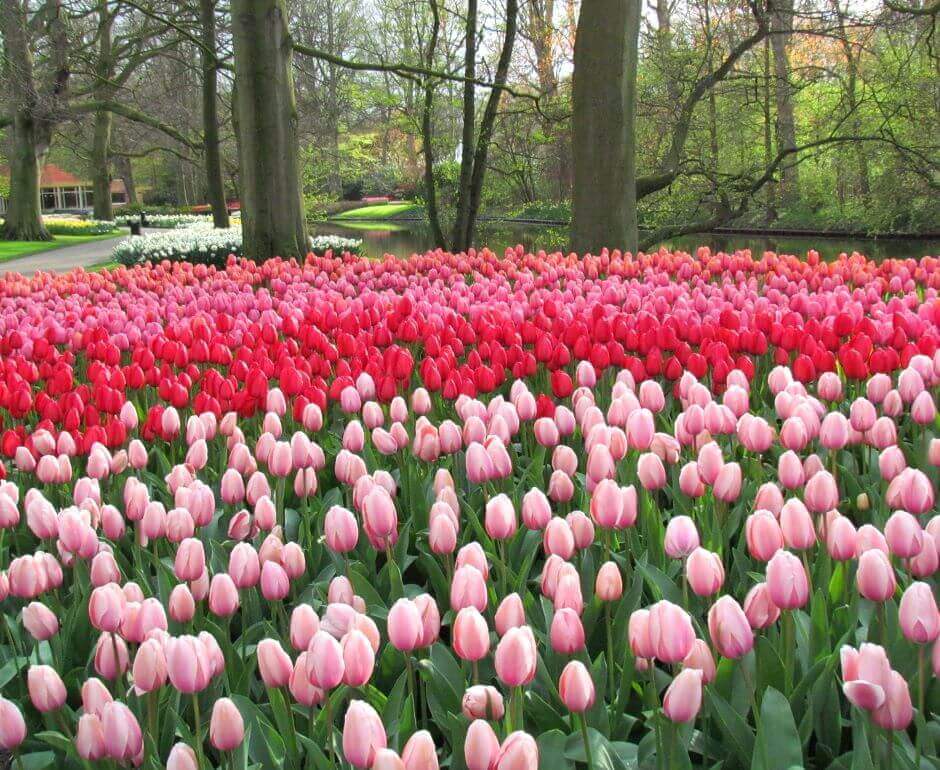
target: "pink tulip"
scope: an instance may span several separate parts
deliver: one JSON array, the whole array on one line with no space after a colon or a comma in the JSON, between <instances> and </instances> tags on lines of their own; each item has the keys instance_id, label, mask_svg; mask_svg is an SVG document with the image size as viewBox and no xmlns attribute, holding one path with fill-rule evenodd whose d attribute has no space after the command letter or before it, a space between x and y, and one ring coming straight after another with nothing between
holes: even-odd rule
<instances>
[{"instance_id":1,"label":"pink tulip","mask_svg":"<svg viewBox=\"0 0 940 770\"><path fill-rule=\"evenodd\" d=\"M925 582L914 582L904 591L899 606L899 622L903 634L909 641L919 644L926 644L934 642L940 635L940 614L931 587Z\"/></svg>"},{"instance_id":2,"label":"pink tulip","mask_svg":"<svg viewBox=\"0 0 940 770\"><path fill-rule=\"evenodd\" d=\"M723 596L714 603L708 612L708 623L709 633L718 652L725 657L737 659L748 653L753 647L753 632L747 616L738 603L731 596Z\"/></svg>"},{"instance_id":3,"label":"pink tulip","mask_svg":"<svg viewBox=\"0 0 940 770\"><path fill-rule=\"evenodd\" d=\"M539 764L539 752L537 743L531 735L521 731L516 731L507 736L502 745L496 759L495 770L538 770Z\"/></svg>"},{"instance_id":4,"label":"pink tulip","mask_svg":"<svg viewBox=\"0 0 940 770\"><path fill-rule=\"evenodd\" d=\"M872 721L881 728L893 730L906 730L909 726L913 719L913 709L907 680L902 675L895 671L891 671L885 687L885 698L883 703L872 711Z\"/></svg>"},{"instance_id":5,"label":"pink tulip","mask_svg":"<svg viewBox=\"0 0 940 770\"><path fill-rule=\"evenodd\" d=\"M195 613L195 602L191 592L186 585L177 585L171 592L168 603L168 609L170 617L175 621L179 623L187 623L191 620Z\"/></svg>"},{"instance_id":6,"label":"pink tulip","mask_svg":"<svg viewBox=\"0 0 940 770\"><path fill-rule=\"evenodd\" d=\"M576 612L569 608L563 608L554 613L549 636L552 649L559 654L570 655L583 649L585 645L585 631L580 618Z\"/></svg>"},{"instance_id":7,"label":"pink tulip","mask_svg":"<svg viewBox=\"0 0 940 770\"><path fill-rule=\"evenodd\" d=\"M695 720L701 708L703 687L703 675L700 670L693 668L684 668L674 679L663 696L663 711L670 720L677 723L687 723Z\"/></svg>"},{"instance_id":8,"label":"pink tulip","mask_svg":"<svg viewBox=\"0 0 940 770\"><path fill-rule=\"evenodd\" d=\"M58 673L51 667L47 665L33 665L28 669L27 678L28 689L31 702L36 709L43 713L57 710L64 705L66 698L66 689Z\"/></svg>"},{"instance_id":9,"label":"pink tulip","mask_svg":"<svg viewBox=\"0 0 940 770\"><path fill-rule=\"evenodd\" d=\"M25 739L27 731L25 721L19 708L15 703L0 696L0 749L7 752L14 752Z\"/></svg>"},{"instance_id":10,"label":"pink tulip","mask_svg":"<svg viewBox=\"0 0 940 770\"><path fill-rule=\"evenodd\" d=\"M512 593L505 597L498 607L494 617L497 634L501 637L511 628L519 627L526 624L525 613L521 597L516 593Z\"/></svg>"},{"instance_id":11,"label":"pink tulip","mask_svg":"<svg viewBox=\"0 0 940 770\"><path fill-rule=\"evenodd\" d=\"M828 471L821 471L812 476L806 484L804 492L804 499L806 506L811 512L822 513L837 508L839 501L839 492L834 478Z\"/></svg>"},{"instance_id":12,"label":"pink tulip","mask_svg":"<svg viewBox=\"0 0 940 770\"><path fill-rule=\"evenodd\" d=\"M206 688L213 675L212 663L208 652L200 639L192 636L182 636L169 639L165 647L168 675L172 685L182 693L187 694L199 692Z\"/></svg>"},{"instance_id":13,"label":"pink tulip","mask_svg":"<svg viewBox=\"0 0 940 770\"><path fill-rule=\"evenodd\" d=\"M919 553L923 546L924 534L919 523L915 517L905 511L896 511L889 518L885 525L884 531L885 539L892 554L902 558L911 558Z\"/></svg>"},{"instance_id":14,"label":"pink tulip","mask_svg":"<svg viewBox=\"0 0 940 770\"><path fill-rule=\"evenodd\" d=\"M345 665L340 643L332 636L321 628L314 635L308 648L307 667L307 673L311 684L323 690L331 690L342 682Z\"/></svg>"},{"instance_id":15,"label":"pink tulip","mask_svg":"<svg viewBox=\"0 0 940 770\"><path fill-rule=\"evenodd\" d=\"M648 490L657 490L663 488L666 483L666 473L662 462L658 456L650 452L640 455L637 465L637 475L642 486Z\"/></svg>"},{"instance_id":16,"label":"pink tulip","mask_svg":"<svg viewBox=\"0 0 940 770\"><path fill-rule=\"evenodd\" d=\"M142 731L135 716L125 704L115 701L105 705L102 710L101 723L104 740L105 755L120 762L132 760L141 754L143 747Z\"/></svg>"},{"instance_id":17,"label":"pink tulip","mask_svg":"<svg viewBox=\"0 0 940 770\"><path fill-rule=\"evenodd\" d=\"M451 608L456 611L469 606L474 607L481 612L486 610L487 602L487 593L484 575L475 567L468 564L457 568L454 573L451 585L450 596Z\"/></svg>"},{"instance_id":18,"label":"pink tulip","mask_svg":"<svg viewBox=\"0 0 940 770\"><path fill-rule=\"evenodd\" d=\"M759 508L745 520L745 535L749 553L756 561L767 562L776 552L784 547L784 535L778 522L771 512Z\"/></svg>"},{"instance_id":19,"label":"pink tulip","mask_svg":"<svg viewBox=\"0 0 940 770\"><path fill-rule=\"evenodd\" d=\"M780 513L780 525L786 546L798 550L805 550L812 547L816 541L816 534L815 527L812 517L804 504L796 498L791 498L784 505Z\"/></svg>"},{"instance_id":20,"label":"pink tulip","mask_svg":"<svg viewBox=\"0 0 940 770\"><path fill-rule=\"evenodd\" d=\"M802 563L796 556L786 550L780 550L768 562L766 570L767 582L770 599L775 606L782 610L790 610L799 608L805 605L809 597L809 586L808 577Z\"/></svg>"},{"instance_id":21,"label":"pink tulip","mask_svg":"<svg viewBox=\"0 0 940 770\"><path fill-rule=\"evenodd\" d=\"M256 651L259 672L267 688L279 688L288 686L293 670L293 664L290 658L278 641L274 639L263 639L258 644Z\"/></svg>"},{"instance_id":22,"label":"pink tulip","mask_svg":"<svg viewBox=\"0 0 940 770\"><path fill-rule=\"evenodd\" d=\"M623 592L623 580L619 569L613 561L607 561L598 570L595 582L595 594L602 601L615 601L619 600Z\"/></svg>"},{"instance_id":23,"label":"pink tulip","mask_svg":"<svg viewBox=\"0 0 940 770\"><path fill-rule=\"evenodd\" d=\"M517 528L516 515L512 503L505 494L500 494L487 501L484 518L487 534L495 540L505 540L515 534Z\"/></svg>"},{"instance_id":24,"label":"pink tulip","mask_svg":"<svg viewBox=\"0 0 940 770\"><path fill-rule=\"evenodd\" d=\"M88 606L89 619L93 627L102 631L117 631L121 626L127 602L125 595L116 583L110 583L93 590L89 599Z\"/></svg>"},{"instance_id":25,"label":"pink tulip","mask_svg":"<svg viewBox=\"0 0 940 770\"><path fill-rule=\"evenodd\" d=\"M500 746L498 738L489 723L481 718L477 718L469 725L464 745L464 755L468 770L494 770L500 751ZM537 766L537 765L530 770L536 770Z\"/></svg>"},{"instance_id":26,"label":"pink tulip","mask_svg":"<svg viewBox=\"0 0 940 770\"><path fill-rule=\"evenodd\" d=\"M510 629L498 643L495 655L495 665L497 676L506 686L513 687L527 685L533 680L536 672L537 654L535 640L531 630L528 626Z\"/></svg>"},{"instance_id":27,"label":"pink tulip","mask_svg":"<svg viewBox=\"0 0 940 770\"><path fill-rule=\"evenodd\" d=\"M199 766L195 752L191 747L183 743L177 743L172 748L167 760L166 770L198 770Z\"/></svg>"},{"instance_id":28,"label":"pink tulip","mask_svg":"<svg viewBox=\"0 0 940 770\"><path fill-rule=\"evenodd\" d=\"M133 676L135 688L138 693L146 693L155 691L162 687L167 682L167 665L163 645L155 639L151 638L143 642L139 648L134 658L133 671Z\"/></svg>"},{"instance_id":29,"label":"pink tulip","mask_svg":"<svg viewBox=\"0 0 940 770\"><path fill-rule=\"evenodd\" d=\"M697 596L712 596L720 590L724 582L725 573L723 564L719 555L699 547L690 554L685 565L685 575L690 587Z\"/></svg>"},{"instance_id":30,"label":"pink tulip","mask_svg":"<svg viewBox=\"0 0 940 770\"><path fill-rule=\"evenodd\" d=\"M884 602L896 592L896 579L893 568L888 558L881 550L872 549L864 552L859 558L856 579L856 583L860 594L867 599L877 602Z\"/></svg>"},{"instance_id":31,"label":"pink tulip","mask_svg":"<svg viewBox=\"0 0 940 770\"><path fill-rule=\"evenodd\" d=\"M347 686L357 688L366 684L372 676L375 662L375 654L369 640L363 632L357 629L351 629L343 638L341 644L343 654L344 668L343 681Z\"/></svg>"},{"instance_id":32,"label":"pink tulip","mask_svg":"<svg viewBox=\"0 0 940 770\"><path fill-rule=\"evenodd\" d=\"M346 760L355 767L363 769L371 767L375 759L376 753L387 746L387 739L384 727L379 716L372 707L363 701L354 699L350 703L346 713L343 730L343 753Z\"/></svg>"},{"instance_id":33,"label":"pink tulip","mask_svg":"<svg viewBox=\"0 0 940 770\"><path fill-rule=\"evenodd\" d=\"M700 543L699 535L694 521L689 516L676 516L669 520L666 528L664 542L665 553L672 559L682 559L688 556L699 547Z\"/></svg>"},{"instance_id":34,"label":"pink tulip","mask_svg":"<svg viewBox=\"0 0 940 770\"><path fill-rule=\"evenodd\" d=\"M260 584L263 597L269 601L281 601L286 598L290 590L290 579L285 569L275 561L269 560L264 563L261 570Z\"/></svg>"},{"instance_id":35,"label":"pink tulip","mask_svg":"<svg viewBox=\"0 0 940 770\"><path fill-rule=\"evenodd\" d=\"M650 648L653 654L649 656L644 655L640 657L654 657L667 664L678 663L688 655L696 638L690 616L681 607L664 600L655 604L650 608L648 622Z\"/></svg>"},{"instance_id":36,"label":"pink tulip","mask_svg":"<svg viewBox=\"0 0 940 770\"><path fill-rule=\"evenodd\" d=\"M742 474L740 466L736 463L732 462L723 465L715 479L713 486L713 493L716 499L727 503L734 502L740 495L742 483Z\"/></svg>"},{"instance_id":37,"label":"pink tulip","mask_svg":"<svg viewBox=\"0 0 940 770\"><path fill-rule=\"evenodd\" d=\"M462 699L461 711L467 719L499 720L504 716L504 706L503 697L495 687L482 685L473 685L466 690Z\"/></svg>"},{"instance_id":38,"label":"pink tulip","mask_svg":"<svg viewBox=\"0 0 940 770\"><path fill-rule=\"evenodd\" d=\"M98 715L85 713L79 719L74 740L76 751L83 760L96 761L106 756L105 736L102 722Z\"/></svg>"},{"instance_id":39,"label":"pink tulip","mask_svg":"<svg viewBox=\"0 0 940 770\"><path fill-rule=\"evenodd\" d=\"M581 661L570 661L563 670L558 685L560 698L569 711L576 713L581 713L591 708L595 699L595 690L593 681L590 674Z\"/></svg>"},{"instance_id":40,"label":"pink tulip","mask_svg":"<svg viewBox=\"0 0 940 770\"><path fill-rule=\"evenodd\" d=\"M452 642L455 652L462 660L477 661L486 656L489 650L489 630L485 619L476 608L469 606L459 610L454 621L452 632Z\"/></svg>"},{"instance_id":41,"label":"pink tulip","mask_svg":"<svg viewBox=\"0 0 940 770\"><path fill-rule=\"evenodd\" d=\"M213 706L210 722L209 737L211 744L219 751L233 751L241 745L245 733L244 722L239 710L231 699L224 697L218 699Z\"/></svg>"},{"instance_id":42,"label":"pink tulip","mask_svg":"<svg viewBox=\"0 0 940 770\"><path fill-rule=\"evenodd\" d=\"M43 603L33 602L22 609L22 622L27 631L37 642L48 640L57 634L59 630L59 624L56 615L47 607Z\"/></svg>"},{"instance_id":43,"label":"pink tulip","mask_svg":"<svg viewBox=\"0 0 940 770\"><path fill-rule=\"evenodd\" d=\"M702 674L702 680L704 684L708 684L715 680L717 672L717 668L711 651L707 643L701 639L696 639L690 652L682 661L683 668L690 668L699 670Z\"/></svg>"}]
</instances>

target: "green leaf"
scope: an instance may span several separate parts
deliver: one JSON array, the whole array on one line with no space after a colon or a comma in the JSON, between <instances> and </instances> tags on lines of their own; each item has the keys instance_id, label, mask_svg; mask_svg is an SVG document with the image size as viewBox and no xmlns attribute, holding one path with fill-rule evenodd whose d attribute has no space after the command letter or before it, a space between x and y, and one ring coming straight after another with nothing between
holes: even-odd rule
<instances>
[{"instance_id":1,"label":"green leaf","mask_svg":"<svg viewBox=\"0 0 940 770\"><path fill-rule=\"evenodd\" d=\"M733 708L711 688L706 688L706 697L714 715L716 724L728 739L728 746L745 766L751 761L754 751L754 735L740 713Z\"/></svg>"},{"instance_id":2,"label":"green leaf","mask_svg":"<svg viewBox=\"0 0 940 770\"><path fill-rule=\"evenodd\" d=\"M541 770L573 770L573 763L565 756L565 747L567 738L561 730L553 729L543 733L538 737L537 742L539 747L540 763Z\"/></svg>"},{"instance_id":3,"label":"green leaf","mask_svg":"<svg viewBox=\"0 0 940 770\"><path fill-rule=\"evenodd\" d=\"M757 735L757 741L751 766L752 770L788 770L788 768L803 766L802 745L790 707L789 701L775 688L770 687L764 692L760 712L760 722Z\"/></svg>"},{"instance_id":4,"label":"green leaf","mask_svg":"<svg viewBox=\"0 0 940 770\"><path fill-rule=\"evenodd\" d=\"M614 750L609 741L600 733L588 726L587 733L595 770L627 770L628 765L619 752ZM583 736L580 730L576 731L567 736L564 748L564 757L575 762L587 763ZM631 744L621 744L626 747ZM630 754L627 750L624 754Z\"/></svg>"},{"instance_id":5,"label":"green leaf","mask_svg":"<svg viewBox=\"0 0 940 770\"><path fill-rule=\"evenodd\" d=\"M73 748L73 742L60 732L54 731L44 731L35 735L36 738L46 743L52 747L64 753L68 754Z\"/></svg>"},{"instance_id":6,"label":"green leaf","mask_svg":"<svg viewBox=\"0 0 940 770\"><path fill-rule=\"evenodd\" d=\"M42 770L55 765L57 760L55 752L49 751L42 751L40 752L33 752L26 754L20 756L20 761L24 770ZM18 767L14 763L11 767Z\"/></svg>"},{"instance_id":7,"label":"green leaf","mask_svg":"<svg viewBox=\"0 0 940 770\"><path fill-rule=\"evenodd\" d=\"M284 742L276 729L272 726L258 706L250 698L233 693L232 698L242 715L248 728L248 745L249 755L252 761L259 762L265 767L282 767L286 756L286 750Z\"/></svg>"}]
</instances>

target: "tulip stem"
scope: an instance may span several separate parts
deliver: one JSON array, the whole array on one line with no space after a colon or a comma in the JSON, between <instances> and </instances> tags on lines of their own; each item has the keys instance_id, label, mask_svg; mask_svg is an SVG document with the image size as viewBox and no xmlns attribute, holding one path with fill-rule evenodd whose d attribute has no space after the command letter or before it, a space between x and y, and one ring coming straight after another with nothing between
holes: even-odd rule
<instances>
[{"instance_id":1,"label":"tulip stem","mask_svg":"<svg viewBox=\"0 0 940 770\"><path fill-rule=\"evenodd\" d=\"M15 759L18 770L25 770L22 758L21 752L17 750L15 753Z\"/></svg>"},{"instance_id":2,"label":"tulip stem","mask_svg":"<svg viewBox=\"0 0 940 770\"><path fill-rule=\"evenodd\" d=\"M204 765L203 742L198 697L198 693L193 693L192 698L194 713L194 717L195 749L197 757L197 767L201 769Z\"/></svg>"},{"instance_id":3,"label":"tulip stem","mask_svg":"<svg viewBox=\"0 0 940 770\"><path fill-rule=\"evenodd\" d=\"M925 711L925 702L924 698L925 688L925 654L924 647L922 644L918 646L918 711L926 724L927 717ZM916 737L916 760L915 765L919 770L923 747L922 738L922 730L918 729Z\"/></svg>"},{"instance_id":4,"label":"tulip stem","mask_svg":"<svg viewBox=\"0 0 940 770\"><path fill-rule=\"evenodd\" d=\"M413 724L416 730L418 726L417 717L417 698L415 674L414 667L409 653L405 653L405 660L408 678L409 689L412 702L412 709Z\"/></svg>"},{"instance_id":5,"label":"tulip stem","mask_svg":"<svg viewBox=\"0 0 940 770\"><path fill-rule=\"evenodd\" d=\"M332 720L332 710L330 694L326 693L325 701L326 717L326 740L327 756L332 766L333 763L333 750L332 731L333 727Z\"/></svg>"},{"instance_id":6,"label":"tulip stem","mask_svg":"<svg viewBox=\"0 0 940 770\"><path fill-rule=\"evenodd\" d=\"M605 621L607 649L608 687L608 699L612 699L613 695L615 680L615 670L613 641L611 617L610 602L604 602L605 616Z\"/></svg>"},{"instance_id":7,"label":"tulip stem","mask_svg":"<svg viewBox=\"0 0 940 770\"><path fill-rule=\"evenodd\" d=\"M783 610L782 615L784 652L785 656L785 675L786 693L788 697L792 689L793 677L793 649L796 643L795 636L795 630L791 611Z\"/></svg>"},{"instance_id":8,"label":"tulip stem","mask_svg":"<svg viewBox=\"0 0 940 770\"><path fill-rule=\"evenodd\" d=\"M580 725L585 751L585 753L588 770L593 770L594 766L593 758L587 727L587 721L583 712L577 716Z\"/></svg>"},{"instance_id":9,"label":"tulip stem","mask_svg":"<svg viewBox=\"0 0 940 770\"><path fill-rule=\"evenodd\" d=\"M157 712L156 706L157 704L158 692L155 690L148 693L146 697L147 705L147 711L149 730L154 740L158 745Z\"/></svg>"}]
</instances>

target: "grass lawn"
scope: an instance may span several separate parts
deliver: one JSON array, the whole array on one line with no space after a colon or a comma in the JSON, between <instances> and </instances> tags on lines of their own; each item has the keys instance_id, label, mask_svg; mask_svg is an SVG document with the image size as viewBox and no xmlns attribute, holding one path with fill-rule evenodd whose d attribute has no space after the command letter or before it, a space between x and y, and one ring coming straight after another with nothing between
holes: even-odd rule
<instances>
[{"instance_id":1,"label":"grass lawn","mask_svg":"<svg viewBox=\"0 0 940 770\"><path fill-rule=\"evenodd\" d=\"M341 220L347 219L370 220L379 220L399 215L405 213L417 212L421 209L417 204L409 202L404 202L400 203L394 203L366 206L344 212L335 216L334 219Z\"/></svg>"},{"instance_id":2,"label":"grass lawn","mask_svg":"<svg viewBox=\"0 0 940 770\"><path fill-rule=\"evenodd\" d=\"M95 263L85 268L87 272L96 272L108 269L108 270L116 268L121 266L121 263L113 260L106 260L101 262Z\"/></svg>"},{"instance_id":3,"label":"grass lawn","mask_svg":"<svg viewBox=\"0 0 940 770\"><path fill-rule=\"evenodd\" d=\"M111 239L122 235L122 231L117 231L111 234L86 236L82 235L62 235L54 236L54 240L45 242L29 241L6 241L0 240L0 263L41 252L49 251L69 246L96 241Z\"/></svg>"}]
</instances>

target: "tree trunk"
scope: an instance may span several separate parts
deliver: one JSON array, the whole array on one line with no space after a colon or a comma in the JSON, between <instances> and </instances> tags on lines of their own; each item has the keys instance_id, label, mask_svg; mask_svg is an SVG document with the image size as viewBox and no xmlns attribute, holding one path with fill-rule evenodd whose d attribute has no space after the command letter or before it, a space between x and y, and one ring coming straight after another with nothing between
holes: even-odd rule
<instances>
[{"instance_id":1,"label":"tree trunk","mask_svg":"<svg viewBox=\"0 0 940 770\"><path fill-rule=\"evenodd\" d=\"M9 197L3 225L3 240L49 241L53 239L42 222L41 210L40 179L45 153L41 148L44 143L36 138L36 129L29 114L21 111L16 114L13 125L13 144L10 159L11 180Z\"/></svg>"},{"instance_id":2,"label":"tree trunk","mask_svg":"<svg viewBox=\"0 0 940 770\"><path fill-rule=\"evenodd\" d=\"M424 84L424 104L422 114L422 131L424 166L424 183L427 214L435 245L445 249L448 245L441 225L437 202L436 187L433 170L434 164L432 116L433 110L434 82L430 77L426 77ZM425 59L427 68L432 70L441 27L440 14L437 0L429 0L433 19L430 39Z\"/></svg>"},{"instance_id":3,"label":"tree trunk","mask_svg":"<svg viewBox=\"0 0 940 770\"><path fill-rule=\"evenodd\" d=\"M343 196L343 190L340 163L338 84L338 67L333 63L329 61L326 65L327 99L327 113L328 128L327 132L329 157L328 190L336 198L340 200ZM327 48L332 53L338 53L335 37L333 3L329 1L326 5Z\"/></svg>"},{"instance_id":4,"label":"tree trunk","mask_svg":"<svg viewBox=\"0 0 940 770\"><path fill-rule=\"evenodd\" d=\"M772 133L771 100L770 88L771 76L770 72L771 66L770 40L765 37L763 45L763 68L762 91L764 155L764 161L765 167L769 167L772 161L773 152L772 145ZM766 197L765 220L769 225L776 218L775 203L775 186L771 183L766 185Z\"/></svg>"},{"instance_id":5,"label":"tree trunk","mask_svg":"<svg viewBox=\"0 0 940 770\"><path fill-rule=\"evenodd\" d=\"M91 156L92 169L93 215L95 219L109 221L113 219L113 209L111 197L110 150L113 118L111 112L106 110L98 110L94 114L93 144Z\"/></svg>"},{"instance_id":6,"label":"tree trunk","mask_svg":"<svg viewBox=\"0 0 940 770\"><path fill-rule=\"evenodd\" d=\"M773 53L775 81L776 127L777 152L796 149L795 121L791 87L789 81L790 69L787 48L792 31L794 8L793 0L776 0L772 7L772 26L774 33L770 36ZM794 156L783 163L780 179L779 190L779 199L782 206L794 205L798 200L798 173Z\"/></svg>"},{"instance_id":7,"label":"tree trunk","mask_svg":"<svg viewBox=\"0 0 940 770\"><path fill-rule=\"evenodd\" d=\"M475 77L476 68L477 0L468 0L466 25L464 75L466 79L463 86L463 113L460 172L458 182L456 215L452 240L455 249L459 249L464 242L469 223L470 209L470 189L473 167L475 127L475 91L476 87L472 81Z\"/></svg>"},{"instance_id":8,"label":"tree trunk","mask_svg":"<svg viewBox=\"0 0 940 770\"><path fill-rule=\"evenodd\" d=\"M115 157L115 167L117 172L117 176L123 180L127 198L127 205L134 206L139 203L137 195L136 187L131 159L124 155L119 155Z\"/></svg>"},{"instance_id":9,"label":"tree trunk","mask_svg":"<svg viewBox=\"0 0 940 770\"><path fill-rule=\"evenodd\" d=\"M292 73L292 47L287 25L288 16L285 0L232 0L232 18L237 96L237 133L239 148L244 256L258 260L274 256L303 257L309 250L304 219L298 163L297 118Z\"/></svg>"},{"instance_id":10,"label":"tree trunk","mask_svg":"<svg viewBox=\"0 0 940 770\"><path fill-rule=\"evenodd\" d=\"M484 111L476 144L473 160L465 227L461 235L461 242L455 247L463 250L472 247L475 236L475 225L481 202L489 148L493 133L502 91L499 87L506 83L516 35L518 12L518 0L506 0L506 28L494 79L495 87L491 89Z\"/></svg>"},{"instance_id":11,"label":"tree trunk","mask_svg":"<svg viewBox=\"0 0 940 770\"><path fill-rule=\"evenodd\" d=\"M93 215L95 219L111 221L114 217L110 189L111 183L110 156L113 116L109 110L97 109L94 114L93 139L91 157L91 169L93 196ZM112 33L114 17L109 9L107 0L100 0L98 6L98 20L97 31L98 43L97 56L94 63L95 81L94 90L97 102L109 102L113 96L114 63L112 51Z\"/></svg>"},{"instance_id":12,"label":"tree trunk","mask_svg":"<svg viewBox=\"0 0 940 770\"><path fill-rule=\"evenodd\" d=\"M572 152L574 171L571 236L572 248L579 252L596 251L605 247L636 251L638 239L636 200L635 119L640 0L586 0L582 5L575 44L573 83L573 129Z\"/></svg>"},{"instance_id":13,"label":"tree trunk","mask_svg":"<svg viewBox=\"0 0 940 770\"><path fill-rule=\"evenodd\" d=\"M223 182L219 132L217 86L217 50L215 8L215 0L200 0L201 41L203 45L201 52L202 80L203 151L205 167L207 196L212 210L214 227L219 228L227 228L230 224Z\"/></svg>"},{"instance_id":14,"label":"tree trunk","mask_svg":"<svg viewBox=\"0 0 940 770\"><path fill-rule=\"evenodd\" d=\"M4 0L0 9L0 22L6 58L5 69L10 104L14 111L12 130L12 146L10 156L10 194L2 232L3 240L52 240L41 219L40 177L51 133L51 127L40 113L27 27L27 14L24 4Z\"/></svg>"}]
</instances>

